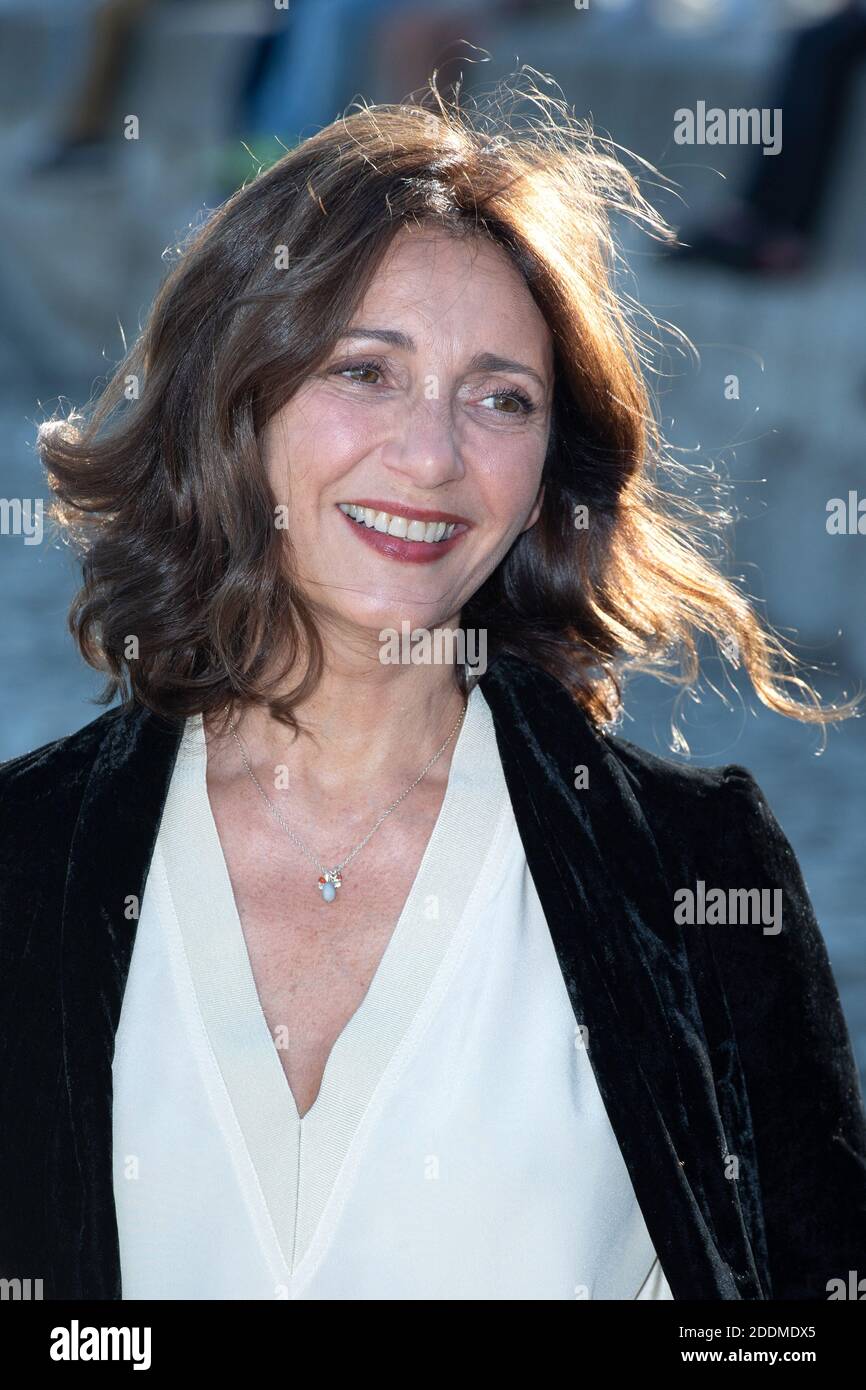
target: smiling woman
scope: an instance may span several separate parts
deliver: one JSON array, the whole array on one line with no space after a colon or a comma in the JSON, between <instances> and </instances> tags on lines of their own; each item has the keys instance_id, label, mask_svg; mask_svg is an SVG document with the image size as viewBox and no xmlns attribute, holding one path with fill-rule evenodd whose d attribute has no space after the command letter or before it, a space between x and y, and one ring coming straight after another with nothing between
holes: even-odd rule
<instances>
[{"instance_id":1,"label":"smiling woman","mask_svg":"<svg viewBox=\"0 0 866 1390\"><path fill-rule=\"evenodd\" d=\"M323 363L270 419L263 432L263 455L273 495L290 499L288 515L302 513L310 524L291 530L294 565L333 623L379 629L385 616L382 585L391 587L393 611L419 628L452 621L539 514L553 390L553 355L550 334L526 282L495 243L412 226L396 233L348 328ZM411 592L402 571L406 564L425 565L424 574L413 573ZM519 341L526 361L505 357L504 349ZM380 556L399 562L382 570ZM460 496L460 513L446 507ZM388 496L373 495L387 481ZM377 344L379 356L365 356ZM484 351L487 343L504 351Z\"/></svg>"},{"instance_id":2,"label":"smiling woman","mask_svg":"<svg viewBox=\"0 0 866 1390\"><path fill-rule=\"evenodd\" d=\"M338 548L340 504L364 505L400 541L400 519L442 519L456 493L486 510L459 545L440 545L430 569L431 603L418 591L418 621L452 621L463 601L463 619L489 630L492 649L531 659L565 683L593 721L611 722L619 711L622 674L640 668L692 685L698 673L696 637L706 634L740 658L765 704L792 717L826 723L852 707L823 710L778 637L709 559L707 531L725 522L658 486L665 463L640 366L645 347L637 320L617 291L611 214L629 216L658 238L668 233L624 165L552 101L529 89L541 113L531 131L493 130L496 97L483 117L444 104L433 86L433 106L368 107L326 127L229 199L191 239L153 306L147 325L89 415L45 422L39 446L57 498L53 517L86 555L85 580L69 619L85 657L110 673L106 700L125 689L152 710L175 717L204 712L227 725L227 706L237 695L288 727L324 669L322 619L336 619L349 594L334 583L362 554ZM379 553L411 562L410 546L389 545ZM388 566L379 578L399 588L401 568ZM124 656L129 631L138 638L134 663ZM590 525L574 526L578 507L587 509ZM361 583L353 601L368 603ZM281 505L288 524L273 523Z\"/></svg>"},{"instance_id":3,"label":"smiling woman","mask_svg":"<svg viewBox=\"0 0 866 1390\"><path fill-rule=\"evenodd\" d=\"M611 732L630 668L693 684L701 635L739 652L760 699L784 715L826 723L854 706L823 707L747 599L711 562L701 524L718 520L662 491L663 453L650 413L639 328L618 293L611 217L625 213L658 237L666 231L612 152L530 86L538 115L520 130L497 107L466 113L432 86L430 102L363 108L319 132L230 198L186 244L135 343L92 411L44 426L39 445L56 497L54 519L83 555L83 581L69 618L82 653L124 700L79 731L0 768L0 1039L10 1060L0 1101L0 1275L44 1272L47 1298L536 1299L824 1298L866 1245L866 1123L850 1046L823 940L790 844L744 768L693 769L639 750ZM383 636L397 630L484 634L490 666L479 679L461 661L383 661ZM744 903L775 902L774 928L680 912L683 897L706 883Z\"/></svg>"}]
</instances>

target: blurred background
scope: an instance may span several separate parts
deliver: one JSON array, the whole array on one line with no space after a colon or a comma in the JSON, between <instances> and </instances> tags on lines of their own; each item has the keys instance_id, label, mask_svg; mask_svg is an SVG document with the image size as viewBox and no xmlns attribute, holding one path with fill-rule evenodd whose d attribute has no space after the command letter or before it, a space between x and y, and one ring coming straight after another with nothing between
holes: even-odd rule
<instances>
[{"instance_id":1,"label":"blurred background","mask_svg":"<svg viewBox=\"0 0 866 1390\"><path fill-rule=\"evenodd\" d=\"M0 585L0 761L73 731L101 712L91 701L102 683L75 655L65 616L77 582L75 562L46 528L40 544L21 519L47 495L33 444L39 421L88 400L136 334L177 242L240 183L356 100L398 101L439 68L441 88L460 77L464 101L525 64L552 79L575 114L658 168L669 183L647 188L686 244L676 255L624 231L633 295L692 339L698 355L667 351L655 390L661 422L676 456L733 481L738 514L730 572L742 576L767 617L817 670L811 676L828 700L866 685L866 177L866 6L832 0L316 0L0 0L0 420ZM760 782L797 853L826 939L862 1073L866 1076L866 720L847 721L827 735L769 713L747 692L734 665L712 658L699 702L686 701L682 723L696 762L746 764ZM631 684L622 735L670 757L672 691L642 676ZM764 142L707 139L711 110L765 111ZM845 533L827 531L832 498L845 503Z\"/></svg>"}]
</instances>

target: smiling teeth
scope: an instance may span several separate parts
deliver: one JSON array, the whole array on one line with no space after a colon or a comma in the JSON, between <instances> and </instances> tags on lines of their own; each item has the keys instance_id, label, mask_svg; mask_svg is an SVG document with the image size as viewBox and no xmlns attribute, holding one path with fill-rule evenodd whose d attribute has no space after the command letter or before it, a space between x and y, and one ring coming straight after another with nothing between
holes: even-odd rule
<instances>
[{"instance_id":1,"label":"smiling teeth","mask_svg":"<svg viewBox=\"0 0 866 1390\"><path fill-rule=\"evenodd\" d=\"M394 515L353 504L338 504L340 510L355 521L381 533L416 542L434 543L449 539L455 533L456 523L436 522L427 523L398 515Z\"/></svg>"}]
</instances>

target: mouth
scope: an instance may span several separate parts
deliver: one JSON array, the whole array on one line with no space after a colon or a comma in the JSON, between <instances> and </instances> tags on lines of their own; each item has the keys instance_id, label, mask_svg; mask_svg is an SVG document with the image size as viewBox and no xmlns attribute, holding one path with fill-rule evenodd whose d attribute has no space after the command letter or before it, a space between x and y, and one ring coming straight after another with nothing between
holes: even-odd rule
<instances>
[{"instance_id":1,"label":"mouth","mask_svg":"<svg viewBox=\"0 0 866 1390\"><path fill-rule=\"evenodd\" d=\"M470 523L455 514L406 507L402 511L386 509L378 500L365 500L355 502L341 502L336 505L355 530L359 538L391 558L411 563L426 563L440 558L451 549L470 528Z\"/></svg>"}]
</instances>

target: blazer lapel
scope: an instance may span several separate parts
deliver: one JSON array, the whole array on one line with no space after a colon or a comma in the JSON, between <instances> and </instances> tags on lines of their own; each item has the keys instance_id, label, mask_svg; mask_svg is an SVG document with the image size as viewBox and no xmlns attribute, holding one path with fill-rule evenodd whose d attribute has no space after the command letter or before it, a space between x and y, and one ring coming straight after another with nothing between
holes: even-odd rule
<instances>
[{"instance_id":1,"label":"blazer lapel","mask_svg":"<svg viewBox=\"0 0 866 1390\"><path fill-rule=\"evenodd\" d=\"M112 1061L122 999L129 968L144 886L184 722L168 723L139 707L120 713L102 741L87 782L71 844L62 917L60 950L62 1061L58 1101L47 1159L46 1187L55 1260L52 1283L62 1298L112 1299L121 1297L118 1237L113 1197L112 1150Z\"/></svg>"},{"instance_id":2,"label":"blazer lapel","mask_svg":"<svg viewBox=\"0 0 866 1390\"><path fill-rule=\"evenodd\" d=\"M503 768L529 867L550 931L578 1024L584 1027L589 1058L651 1237L675 1298L761 1298L760 1284L739 1209L736 1185L724 1177L726 1142L707 1058L707 1047L686 951L673 918L673 899L657 844L631 785L612 750L560 683L541 669L502 654L480 680L493 715ZM575 768L585 766L589 784L581 790L575 788ZM725 1256L721 1251L719 1226L724 1232ZM728 1262L739 1270L739 1283Z\"/></svg>"}]
</instances>

